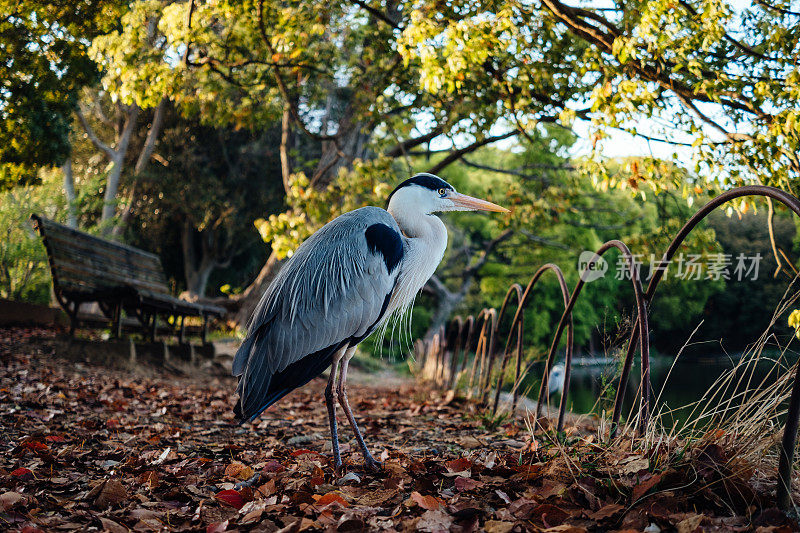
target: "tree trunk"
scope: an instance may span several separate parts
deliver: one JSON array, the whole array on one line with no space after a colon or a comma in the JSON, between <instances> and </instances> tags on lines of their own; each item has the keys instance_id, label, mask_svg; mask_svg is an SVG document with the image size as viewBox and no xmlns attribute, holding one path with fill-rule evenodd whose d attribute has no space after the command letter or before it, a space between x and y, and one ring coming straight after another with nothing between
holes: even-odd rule
<instances>
[{"instance_id":1,"label":"tree trunk","mask_svg":"<svg viewBox=\"0 0 800 533\"><path fill-rule=\"evenodd\" d=\"M62 170L64 175L64 187L67 204L67 225L72 228L78 228L76 208L76 196L73 172L72 171L71 158L68 158L62 166Z\"/></svg>"},{"instance_id":2,"label":"tree trunk","mask_svg":"<svg viewBox=\"0 0 800 533\"><path fill-rule=\"evenodd\" d=\"M289 178L291 174L291 165L289 153L291 114L291 110L289 104L285 104L282 119L282 128L280 150L280 155L282 178L284 189L287 195L289 194L290 190Z\"/></svg>"},{"instance_id":3,"label":"tree trunk","mask_svg":"<svg viewBox=\"0 0 800 533\"><path fill-rule=\"evenodd\" d=\"M101 222L105 222L111 219L115 216L116 208L116 197L119 186L122 168L122 158L118 153L112 161L112 167L106 179L106 184L103 202L103 207L102 211ZM110 232L110 229L103 229L104 233Z\"/></svg>"},{"instance_id":4,"label":"tree trunk","mask_svg":"<svg viewBox=\"0 0 800 533\"><path fill-rule=\"evenodd\" d=\"M269 285L279 270L282 263L273 250L254 281L250 284L238 300L239 306L235 316L235 322L243 327L247 325L255 309Z\"/></svg>"},{"instance_id":5,"label":"tree trunk","mask_svg":"<svg viewBox=\"0 0 800 533\"><path fill-rule=\"evenodd\" d=\"M135 126L138 116L139 108L135 103L127 108L127 115L124 126L119 136L116 149L110 158L112 162L112 167L106 181L106 189L104 195L104 202L102 212L101 222L106 222L112 219L116 213L116 198L118 190L125 157ZM112 228L106 227L103 232L108 234Z\"/></svg>"},{"instance_id":6,"label":"tree trunk","mask_svg":"<svg viewBox=\"0 0 800 533\"><path fill-rule=\"evenodd\" d=\"M210 275L216 267L216 263L213 261L203 261L197 269L192 269L192 271L187 278L187 290L191 296L200 298L204 296L206 291Z\"/></svg>"},{"instance_id":7,"label":"tree trunk","mask_svg":"<svg viewBox=\"0 0 800 533\"><path fill-rule=\"evenodd\" d=\"M148 165L158 140L169 100L166 96L163 96L156 109L142 149L139 154L133 172L134 180L130 188L127 204L118 222L114 227L112 233L115 237L121 235L130 221L135 195L137 183L136 179L139 175Z\"/></svg>"},{"instance_id":8,"label":"tree trunk","mask_svg":"<svg viewBox=\"0 0 800 533\"><path fill-rule=\"evenodd\" d=\"M184 220L181 230L181 241L183 256L183 263L185 280L187 285L187 291L191 297L202 298L205 294L210 275L217 266L217 261L207 246L203 245L199 253L196 244L196 233L189 220ZM202 241L203 235L200 236Z\"/></svg>"},{"instance_id":9,"label":"tree trunk","mask_svg":"<svg viewBox=\"0 0 800 533\"><path fill-rule=\"evenodd\" d=\"M455 310L465 297L466 292L459 291L458 293L453 293L443 294L439 296L438 303L432 317L429 325L423 337L426 341L432 339L434 335L438 333L441 327L446 325Z\"/></svg>"},{"instance_id":10,"label":"tree trunk","mask_svg":"<svg viewBox=\"0 0 800 533\"><path fill-rule=\"evenodd\" d=\"M338 122L337 141L325 141L322 145L322 152L316 170L310 181L312 187L323 188L336 178L340 168L351 165L353 160L357 158L363 159L367 156L364 139L368 137L363 132L365 124L355 119L354 115L355 111L352 103L348 103L343 115Z\"/></svg>"}]
</instances>

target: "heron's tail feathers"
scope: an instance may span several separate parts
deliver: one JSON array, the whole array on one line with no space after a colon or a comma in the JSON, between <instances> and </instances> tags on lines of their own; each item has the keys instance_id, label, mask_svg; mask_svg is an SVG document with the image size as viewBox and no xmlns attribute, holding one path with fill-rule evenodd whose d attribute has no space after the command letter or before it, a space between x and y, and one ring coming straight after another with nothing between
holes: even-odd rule
<instances>
[{"instance_id":1,"label":"heron's tail feathers","mask_svg":"<svg viewBox=\"0 0 800 533\"><path fill-rule=\"evenodd\" d=\"M246 421L243 417L241 402L241 399L238 399L237 402L234 407L233 411L236 419L240 425L244 423Z\"/></svg>"},{"instance_id":2,"label":"heron's tail feathers","mask_svg":"<svg viewBox=\"0 0 800 533\"><path fill-rule=\"evenodd\" d=\"M251 421L270 406L295 389L304 385L314 378L318 376L331 365L333 355L347 342L344 341L310 354L289 365L281 371L273 374L268 372L265 366L257 369L253 372L244 372L240 380L238 390L240 397L234 409L234 413L240 422Z\"/></svg>"},{"instance_id":3,"label":"heron's tail feathers","mask_svg":"<svg viewBox=\"0 0 800 533\"><path fill-rule=\"evenodd\" d=\"M235 355L232 366L232 376L241 376L244 372L246 368L254 342L256 339L256 335L249 335L243 342L238 349Z\"/></svg>"}]
</instances>

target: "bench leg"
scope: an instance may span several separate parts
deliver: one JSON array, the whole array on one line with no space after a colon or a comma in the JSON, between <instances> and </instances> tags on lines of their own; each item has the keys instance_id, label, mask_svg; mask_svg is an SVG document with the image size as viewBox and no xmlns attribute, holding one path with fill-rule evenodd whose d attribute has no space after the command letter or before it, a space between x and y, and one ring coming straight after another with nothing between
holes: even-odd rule
<instances>
[{"instance_id":1,"label":"bench leg","mask_svg":"<svg viewBox=\"0 0 800 533\"><path fill-rule=\"evenodd\" d=\"M157 331L158 315L154 312L152 316L152 322L151 327L150 338L151 342L155 342L156 335Z\"/></svg>"},{"instance_id":2,"label":"bench leg","mask_svg":"<svg viewBox=\"0 0 800 533\"><path fill-rule=\"evenodd\" d=\"M122 303L120 302L116 304L114 311L114 328L113 332L116 339L120 339L122 335L122 326L121 322L122 310Z\"/></svg>"},{"instance_id":3,"label":"bench leg","mask_svg":"<svg viewBox=\"0 0 800 533\"><path fill-rule=\"evenodd\" d=\"M185 316L182 315L180 318L179 342L181 345L185 344Z\"/></svg>"},{"instance_id":4,"label":"bench leg","mask_svg":"<svg viewBox=\"0 0 800 533\"><path fill-rule=\"evenodd\" d=\"M79 304L74 302L65 308L69 317L70 322L69 333L69 338L74 338L76 329L77 329L79 320L77 315L78 313Z\"/></svg>"},{"instance_id":5,"label":"bench leg","mask_svg":"<svg viewBox=\"0 0 800 533\"><path fill-rule=\"evenodd\" d=\"M203 345L205 345L207 340L208 320L208 316L204 314L203 319L203 324L201 336L201 340Z\"/></svg>"}]
</instances>

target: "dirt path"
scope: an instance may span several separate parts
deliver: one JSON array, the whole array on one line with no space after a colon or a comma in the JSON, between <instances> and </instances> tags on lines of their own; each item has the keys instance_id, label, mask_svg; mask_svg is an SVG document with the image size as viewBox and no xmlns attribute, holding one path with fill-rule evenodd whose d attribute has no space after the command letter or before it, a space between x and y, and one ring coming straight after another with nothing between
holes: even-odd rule
<instances>
[{"instance_id":1,"label":"dirt path","mask_svg":"<svg viewBox=\"0 0 800 533\"><path fill-rule=\"evenodd\" d=\"M648 459L629 449L607 450L596 443L593 435L573 432L566 444L530 435L521 419L510 420L498 427L471 402L450 400L396 376L355 380L350 389L351 402L371 450L384 464L383 473L366 474L350 430L340 415L342 448L347 474L337 478L329 461L330 440L322 391L326 382L319 379L281 400L254 423L240 427L233 424L234 378L203 372L193 376L137 374L53 358L46 339L28 340L43 331L0 330L0 432L0 529L31 532L64 530L151 531L414 531L599 531L669 527L692 532L702 525L708 531L747 530L758 518L755 512L746 517L732 516L713 509L704 496L662 490L686 481L676 473L650 471ZM794 524L778 513L768 525Z\"/></svg>"}]
</instances>

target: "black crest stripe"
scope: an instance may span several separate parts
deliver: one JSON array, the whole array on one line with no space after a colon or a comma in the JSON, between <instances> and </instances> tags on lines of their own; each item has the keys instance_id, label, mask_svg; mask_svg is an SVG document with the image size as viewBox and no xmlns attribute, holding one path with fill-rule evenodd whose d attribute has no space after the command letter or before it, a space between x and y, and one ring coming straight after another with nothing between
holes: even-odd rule
<instances>
[{"instance_id":1,"label":"black crest stripe","mask_svg":"<svg viewBox=\"0 0 800 533\"><path fill-rule=\"evenodd\" d=\"M416 185L424 187L434 191L443 188L449 190L454 190L454 188L447 182L435 175L426 173L420 173L400 183L392 192L387 199L387 205L392 196L399 190L404 187L412 185Z\"/></svg>"}]
</instances>

